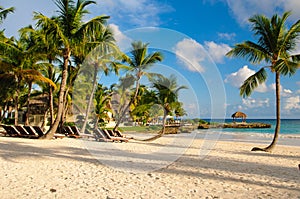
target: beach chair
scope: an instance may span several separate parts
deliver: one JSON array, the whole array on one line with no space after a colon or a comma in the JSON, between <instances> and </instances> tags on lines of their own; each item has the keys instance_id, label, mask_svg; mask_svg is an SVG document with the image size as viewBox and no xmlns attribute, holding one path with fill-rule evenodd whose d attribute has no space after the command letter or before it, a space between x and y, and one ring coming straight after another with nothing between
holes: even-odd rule
<instances>
[{"instance_id":1,"label":"beach chair","mask_svg":"<svg viewBox=\"0 0 300 199\"><path fill-rule=\"evenodd\" d=\"M81 137L78 132L74 132L70 126L64 126L63 128L66 133L66 136L72 138L81 138Z\"/></svg>"},{"instance_id":2,"label":"beach chair","mask_svg":"<svg viewBox=\"0 0 300 199\"><path fill-rule=\"evenodd\" d=\"M109 134L111 136L115 137L119 137L114 131L110 129L106 129L106 130Z\"/></svg>"},{"instance_id":3,"label":"beach chair","mask_svg":"<svg viewBox=\"0 0 300 199\"><path fill-rule=\"evenodd\" d=\"M129 139L133 139L133 137L126 137L128 136L122 133L120 132L122 131L116 130L114 131L117 136L120 137L126 138Z\"/></svg>"},{"instance_id":4,"label":"beach chair","mask_svg":"<svg viewBox=\"0 0 300 199\"><path fill-rule=\"evenodd\" d=\"M44 133L41 127L37 126L32 126L32 127L39 136L40 137L41 137L45 134Z\"/></svg>"},{"instance_id":5,"label":"beach chair","mask_svg":"<svg viewBox=\"0 0 300 199\"><path fill-rule=\"evenodd\" d=\"M6 134L12 137L21 137L21 136L20 132L8 125L2 125L2 126L6 132Z\"/></svg>"},{"instance_id":6,"label":"beach chair","mask_svg":"<svg viewBox=\"0 0 300 199\"><path fill-rule=\"evenodd\" d=\"M71 128L74 134L79 136L83 138L95 138L95 135L85 133L81 133L77 126L71 126Z\"/></svg>"},{"instance_id":7,"label":"beach chair","mask_svg":"<svg viewBox=\"0 0 300 199\"><path fill-rule=\"evenodd\" d=\"M101 130L97 128L98 129L94 130L94 133L96 141L112 142L114 141L110 139L105 135L107 134L104 134Z\"/></svg>"},{"instance_id":8,"label":"beach chair","mask_svg":"<svg viewBox=\"0 0 300 199\"><path fill-rule=\"evenodd\" d=\"M15 126L15 127L20 133L22 137L33 138L38 138L39 137L36 133L32 133L34 134L28 132L25 128L22 127L24 126Z\"/></svg>"},{"instance_id":9,"label":"beach chair","mask_svg":"<svg viewBox=\"0 0 300 199\"><path fill-rule=\"evenodd\" d=\"M44 136L45 133L43 131L41 127L37 126L32 126L33 128L36 132L37 133L39 134L39 137ZM56 133L55 135L54 133L54 138L61 138L61 139L67 136L64 136L66 135Z\"/></svg>"},{"instance_id":10,"label":"beach chair","mask_svg":"<svg viewBox=\"0 0 300 199\"><path fill-rule=\"evenodd\" d=\"M99 131L102 131L105 136L109 139L113 140L114 141L124 142L128 142L128 139L126 138L113 136L111 135L110 134L106 129L102 129Z\"/></svg>"},{"instance_id":11,"label":"beach chair","mask_svg":"<svg viewBox=\"0 0 300 199\"><path fill-rule=\"evenodd\" d=\"M23 126L23 128L25 128L29 134L34 135L38 137L40 137L40 135L34 130L32 126Z\"/></svg>"}]
</instances>

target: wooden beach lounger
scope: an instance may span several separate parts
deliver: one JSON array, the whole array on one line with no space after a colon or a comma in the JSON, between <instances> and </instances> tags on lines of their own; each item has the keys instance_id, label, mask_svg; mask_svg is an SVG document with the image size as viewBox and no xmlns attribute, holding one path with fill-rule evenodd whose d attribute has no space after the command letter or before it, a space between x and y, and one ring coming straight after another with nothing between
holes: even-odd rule
<instances>
[{"instance_id":1,"label":"wooden beach lounger","mask_svg":"<svg viewBox=\"0 0 300 199\"><path fill-rule=\"evenodd\" d=\"M104 134L101 130L97 128L98 129L94 130L94 133L96 141L112 142L114 141L110 139L105 135L107 134Z\"/></svg>"},{"instance_id":2,"label":"wooden beach lounger","mask_svg":"<svg viewBox=\"0 0 300 199\"><path fill-rule=\"evenodd\" d=\"M37 126L32 126L33 128L36 132L37 133L41 136L40 137L44 135L45 134L42 129L41 127ZM55 135L54 133L54 138L61 138L61 139L65 137L65 135L60 134L56 133Z\"/></svg>"},{"instance_id":3,"label":"wooden beach lounger","mask_svg":"<svg viewBox=\"0 0 300 199\"><path fill-rule=\"evenodd\" d=\"M112 131L114 130L108 129L107 130L107 131L110 135L111 136L124 138L128 139L132 139L132 137L130 137L130 138L123 134L118 130Z\"/></svg>"},{"instance_id":4,"label":"wooden beach lounger","mask_svg":"<svg viewBox=\"0 0 300 199\"><path fill-rule=\"evenodd\" d=\"M12 137L21 137L20 131L19 133L16 129L15 129L8 125L2 125L2 126L6 132L6 134Z\"/></svg>"},{"instance_id":5,"label":"wooden beach lounger","mask_svg":"<svg viewBox=\"0 0 300 199\"><path fill-rule=\"evenodd\" d=\"M38 138L39 136L38 134L30 131L26 131L28 130L22 126L15 126L16 129L20 132L22 136L30 138Z\"/></svg>"},{"instance_id":6,"label":"wooden beach lounger","mask_svg":"<svg viewBox=\"0 0 300 199\"><path fill-rule=\"evenodd\" d=\"M81 133L77 126L71 126L71 128L74 134L75 134L83 138L95 138L95 135L85 133Z\"/></svg>"},{"instance_id":7,"label":"wooden beach lounger","mask_svg":"<svg viewBox=\"0 0 300 199\"><path fill-rule=\"evenodd\" d=\"M64 126L63 128L67 137L74 138L81 138L81 137L78 132L74 132L72 128L69 126Z\"/></svg>"},{"instance_id":8,"label":"wooden beach lounger","mask_svg":"<svg viewBox=\"0 0 300 199\"><path fill-rule=\"evenodd\" d=\"M108 139L110 139L114 141L124 142L128 142L128 139L127 138L119 137L114 136L114 134L111 135L106 129L101 129L102 132L106 135Z\"/></svg>"}]
</instances>

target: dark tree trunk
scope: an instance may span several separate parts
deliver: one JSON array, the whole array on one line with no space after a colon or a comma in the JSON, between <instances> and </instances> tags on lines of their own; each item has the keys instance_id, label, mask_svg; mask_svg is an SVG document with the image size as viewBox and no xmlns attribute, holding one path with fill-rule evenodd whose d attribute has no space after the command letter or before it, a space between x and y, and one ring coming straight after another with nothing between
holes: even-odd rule
<instances>
[{"instance_id":1,"label":"dark tree trunk","mask_svg":"<svg viewBox=\"0 0 300 199\"><path fill-rule=\"evenodd\" d=\"M49 130L45 135L40 138L44 139L52 139L54 135L56 132L61 120L63 114L64 108L64 97L67 83L68 73L68 66L71 52L69 50L66 50L65 54L64 52L64 60L62 74L61 84L59 94L58 106L57 113L55 120L53 124Z\"/></svg>"},{"instance_id":2,"label":"dark tree trunk","mask_svg":"<svg viewBox=\"0 0 300 199\"><path fill-rule=\"evenodd\" d=\"M279 135L280 131L280 97L280 75L277 71L276 73L276 92L276 125L273 139L270 145L264 148L255 147L251 150L254 151L260 151L271 152L274 148L278 140Z\"/></svg>"},{"instance_id":3,"label":"dark tree trunk","mask_svg":"<svg viewBox=\"0 0 300 199\"><path fill-rule=\"evenodd\" d=\"M50 127L53 125L54 121L54 112L53 97L53 88L54 87L50 86L49 91L49 104L50 120Z\"/></svg>"},{"instance_id":4,"label":"dark tree trunk","mask_svg":"<svg viewBox=\"0 0 300 199\"><path fill-rule=\"evenodd\" d=\"M29 89L28 87L29 91L28 89L27 100L27 110L25 118L25 125L27 125L28 127L29 123L30 109L30 99L32 86L32 82L29 82Z\"/></svg>"},{"instance_id":5,"label":"dark tree trunk","mask_svg":"<svg viewBox=\"0 0 300 199\"><path fill-rule=\"evenodd\" d=\"M14 106L15 112L15 116L14 125L18 125L18 119L19 121L18 114L18 109L19 105L18 107L19 102L20 88L20 80L18 80L18 85L16 91L15 101L14 104L15 102Z\"/></svg>"}]
</instances>

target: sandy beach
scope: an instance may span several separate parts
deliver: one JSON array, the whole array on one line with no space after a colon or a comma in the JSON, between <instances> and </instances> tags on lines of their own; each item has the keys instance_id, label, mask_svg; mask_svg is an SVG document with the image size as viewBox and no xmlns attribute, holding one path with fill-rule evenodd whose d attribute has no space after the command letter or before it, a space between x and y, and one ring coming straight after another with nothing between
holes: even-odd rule
<instances>
[{"instance_id":1,"label":"sandy beach","mask_svg":"<svg viewBox=\"0 0 300 199\"><path fill-rule=\"evenodd\" d=\"M205 140L200 138L182 137L175 135L168 135L153 142L147 143L132 141L125 143L107 143L88 140L66 138L53 140L39 140L5 137L0 137L1 170L0 181L0 188L1 198L99 198L103 199L116 198L122 198L126 199L133 198L214 198L300 198L300 172L298 168L300 161L300 147L294 146L278 145L273 153L251 152L252 146L265 146L260 143L254 144L249 142L233 141L219 141Z\"/></svg>"}]
</instances>

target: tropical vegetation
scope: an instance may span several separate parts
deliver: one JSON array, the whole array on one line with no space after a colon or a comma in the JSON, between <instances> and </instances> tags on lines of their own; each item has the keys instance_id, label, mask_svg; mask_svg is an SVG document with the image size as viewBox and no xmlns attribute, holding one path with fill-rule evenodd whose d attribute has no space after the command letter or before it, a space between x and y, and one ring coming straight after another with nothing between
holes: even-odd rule
<instances>
[{"instance_id":1,"label":"tropical vegetation","mask_svg":"<svg viewBox=\"0 0 300 199\"><path fill-rule=\"evenodd\" d=\"M234 48L226 54L231 57L241 57L246 59L255 64L264 64L260 70L246 79L240 88L240 95L244 97L250 96L253 91L261 84L267 80L267 69L268 69L275 74L276 112L276 117L277 121L273 140L270 145L264 148L254 147L251 151L264 151L269 152L273 150L277 142L280 130L280 76L290 76L294 74L300 65L300 54L292 54L296 49L300 34L300 20L293 24L288 29L287 24L287 20L291 13L286 11L282 16L275 15L269 18L263 15L255 15L248 20L252 25L252 30L254 34L258 38L258 42L247 41L235 45Z\"/></svg>"},{"instance_id":2,"label":"tropical vegetation","mask_svg":"<svg viewBox=\"0 0 300 199\"><path fill-rule=\"evenodd\" d=\"M8 115L14 119L14 124L18 125L20 121L26 125L30 125L31 107L31 100L47 98L43 112L44 117L42 126L51 126L43 138L48 139L53 138L54 134L61 131L61 127L66 123L68 115L77 112L82 121L81 132L86 132L86 126L90 131L90 121L97 127L105 124L112 119L116 120L115 130L119 126L127 111L133 120L144 121L143 126L152 120L158 120L159 114L163 114L165 121L166 114L170 114L177 110L176 114L184 113L182 105L178 100L178 89L184 88L179 86L165 88L159 87L158 77L163 81L177 82L175 77L165 78L161 75L150 73L149 69L157 63L163 60L162 52L148 52L149 44L138 41L132 41L132 50L128 53L122 53L117 46L113 33L107 23L110 17L103 14L86 21L86 17L89 12L87 8L97 2L89 0L54 0L57 7L57 15L50 17L46 16L39 12L34 12L35 26L30 25L20 29L18 38L6 38L4 29L0 34L0 46L1 50L0 57L0 87L1 91L0 96L0 120L5 122ZM108 88L99 83L98 73L107 75L113 72L118 76L120 69L126 76L120 77L118 85L113 84ZM14 7L5 9L0 6L0 24L10 14L14 11ZM119 105L123 105L118 109L112 109L112 98L119 94ZM150 88L140 85L143 77L147 77L154 85ZM82 106L76 104L73 98L78 93L85 97L79 100ZM76 82L82 83L79 88L75 88ZM88 86L85 82L91 79L92 84ZM24 117L18 118L22 113Z\"/></svg>"}]
</instances>

